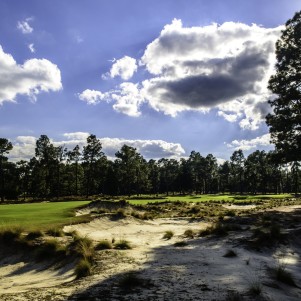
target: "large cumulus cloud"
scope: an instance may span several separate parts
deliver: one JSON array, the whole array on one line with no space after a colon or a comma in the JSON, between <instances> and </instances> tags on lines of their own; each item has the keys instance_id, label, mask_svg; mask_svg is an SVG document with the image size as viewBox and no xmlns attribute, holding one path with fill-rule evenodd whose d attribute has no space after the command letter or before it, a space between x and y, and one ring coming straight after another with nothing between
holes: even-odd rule
<instances>
[{"instance_id":1,"label":"large cumulus cloud","mask_svg":"<svg viewBox=\"0 0 301 301\"><path fill-rule=\"evenodd\" d=\"M0 45L0 105L5 101L14 102L17 95L26 95L35 100L37 95L42 92L57 91L62 88L61 77L60 71L58 67L47 59L32 59L28 60L22 65L17 64L12 55L4 52Z\"/></svg>"},{"instance_id":2,"label":"large cumulus cloud","mask_svg":"<svg viewBox=\"0 0 301 301\"><path fill-rule=\"evenodd\" d=\"M184 27L181 20L175 20L170 24L165 26L158 37L147 46L139 62L139 66L148 71L149 77L140 83L136 95L140 95L139 100L131 104L131 111L121 110L125 114L139 116L142 102L147 102L149 106L156 110L175 117L180 112L190 110L207 112L213 109L217 110L217 115L222 117L231 122L239 122L241 128L256 129L268 111L267 100L270 96L267 86L268 80L274 70L275 58L275 43L281 33L282 27L272 28L264 28L254 24L250 26L242 23L227 22L221 25L213 24L207 26L191 27ZM117 102L114 109L118 110L119 98L115 96L123 90L116 88L113 93L109 90L110 99Z\"/></svg>"}]
</instances>

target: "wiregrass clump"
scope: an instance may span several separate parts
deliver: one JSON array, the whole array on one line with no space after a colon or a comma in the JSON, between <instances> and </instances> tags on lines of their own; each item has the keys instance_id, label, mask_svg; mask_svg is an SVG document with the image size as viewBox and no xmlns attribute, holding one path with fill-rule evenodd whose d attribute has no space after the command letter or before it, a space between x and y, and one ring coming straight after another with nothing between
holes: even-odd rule
<instances>
[{"instance_id":1,"label":"wiregrass clump","mask_svg":"<svg viewBox=\"0 0 301 301\"><path fill-rule=\"evenodd\" d=\"M228 235L228 231L229 231L228 227L224 225L220 222L218 222L214 224L206 228L207 229L200 230L199 235L201 237L207 236L209 235L224 236Z\"/></svg>"},{"instance_id":2,"label":"wiregrass clump","mask_svg":"<svg viewBox=\"0 0 301 301\"><path fill-rule=\"evenodd\" d=\"M84 258L80 260L76 266L75 269L76 278L78 279L91 275L92 270L92 266L89 260L88 260Z\"/></svg>"},{"instance_id":3,"label":"wiregrass clump","mask_svg":"<svg viewBox=\"0 0 301 301\"><path fill-rule=\"evenodd\" d=\"M65 234L61 228L51 228L47 230L46 233L47 235L55 237L63 237Z\"/></svg>"},{"instance_id":4,"label":"wiregrass clump","mask_svg":"<svg viewBox=\"0 0 301 301\"><path fill-rule=\"evenodd\" d=\"M165 232L163 236L163 239L169 240L174 236L174 232L170 230L169 230L165 231Z\"/></svg>"},{"instance_id":5,"label":"wiregrass clump","mask_svg":"<svg viewBox=\"0 0 301 301\"><path fill-rule=\"evenodd\" d=\"M184 237L188 238L192 238L190 239L194 238L195 233L194 232L192 229L187 229L186 231L185 229L184 235L183 233Z\"/></svg>"},{"instance_id":6,"label":"wiregrass clump","mask_svg":"<svg viewBox=\"0 0 301 301\"><path fill-rule=\"evenodd\" d=\"M120 240L116 242L115 241L114 247L115 249L124 250L132 249L132 248L131 244L126 240L122 239Z\"/></svg>"},{"instance_id":7,"label":"wiregrass clump","mask_svg":"<svg viewBox=\"0 0 301 301\"><path fill-rule=\"evenodd\" d=\"M45 241L40 245L38 247L36 250L36 256L37 260L47 260L51 259L56 260L62 259L66 254L66 247L60 243L57 239L49 239Z\"/></svg>"},{"instance_id":8,"label":"wiregrass clump","mask_svg":"<svg viewBox=\"0 0 301 301\"><path fill-rule=\"evenodd\" d=\"M36 239L44 236L44 233L43 232L39 230L34 230L36 231L32 231L27 234L26 239L29 240L34 240Z\"/></svg>"},{"instance_id":9,"label":"wiregrass clump","mask_svg":"<svg viewBox=\"0 0 301 301\"><path fill-rule=\"evenodd\" d=\"M291 286L296 287L297 287L295 280L293 276L286 268L285 264L283 264L279 263L278 266L271 268L270 269L272 276L278 281Z\"/></svg>"},{"instance_id":10,"label":"wiregrass clump","mask_svg":"<svg viewBox=\"0 0 301 301\"><path fill-rule=\"evenodd\" d=\"M139 277L139 275L135 272L130 272L122 276L118 283L121 288L126 290L136 288L134 287L144 286L145 282L145 280Z\"/></svg>"},{"instance_id":11,"label":"wiregrass clump","mask_svg":"<svg viewBox=\"0 0 301 301\"><path fill-rule=\"evenodd\" d=\"M95 247L96 250L103 250L112 249L113 247L112 243L110 241L106 240L102 240L98 242Z\"/></svg>"}]
</instances>

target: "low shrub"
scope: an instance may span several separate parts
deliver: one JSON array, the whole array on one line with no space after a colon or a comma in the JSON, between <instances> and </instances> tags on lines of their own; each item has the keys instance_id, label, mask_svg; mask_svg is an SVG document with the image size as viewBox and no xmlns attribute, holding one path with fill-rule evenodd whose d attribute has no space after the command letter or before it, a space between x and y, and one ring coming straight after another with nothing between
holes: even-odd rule
<instances>
[{"instance_id":1,"label":"low shrub","mask_svg":"<svg viewBox=\"0 0 301 301\"><path fill-rule=\"evenodd\" d=\"M193 230L191 229L187 229L186 231L185 229L184 236L185 237L190 238L194 238L194 234L195 234Z\"/></svg>"},{"instance_id":2,"label":"low shrub","mask_svg":"<svg viewBox=\"0 0 301 301\"><path fill-rule=\"evenodd\" d=\"M95 247L96 250L101 250L112 249L113 247L111 242L107 240L102 240L98 242Z\"/></svg>"},{"instance_id":3,"label":"low shrub","mask_svg":"<svg viewBox=\"0 0 301 301\"><path fill-rule=\"evenodd\" d=\"M63 237L65 235L62 229L58 228L51 228L47 230L46 233L47 235L55 237Z\"/></svg>"},{"instance_id":4,"label":"low shrub","mask_svg":"<svg viewBox=\"0 0 301 301\"><path fill-rule=\"evenodd\" d=\"M115 249L123 250L132 249L132 247L130 243L126 240L122 240L124 239L117 241L114 246Z\"/></svg>"},{"instance_id":5,"label":"low shrub","mask_svg":"<svg viewBox=\"0 0 301 301\"><path fill-rule=\"evenodd\" d=\"M125 210L120 208L121 209L118 209L115 215L117 218L124 218L128 215L126 215L126 211Z\"/></svg>"},{"instance_id":6,"label":"low shrub","mask_svg":"<svg viewBox=\"0 0 301 301\"><path fill-rule=\"evenodd\" d=\"M75 236L72 243L70 245L71 250L75 251L76 255L82 257L80 258L85 259L92 263L95 253L95 251L92 240L87 237L88 236L83 237L79 236Z\"/></svg>"},{"instance_id":7,"label":"low shrub","mask_svg":"<svg viewBox=\"0 0 301 301\"><path fill-rule=\"evenodd\" d=\"M271 268L272 273L275 279L285 284L296 287L297 286L293 276L292 275L286 268L285 265L281 264L280 263L277 267L273 268Z\"/></svg>"},{"instance_id":8,"label":"low shrub","mask_svg":"<svg viewBox=\"0 0 301 301\"><path fill-rule=\"evenodd\" d=\"M207 227L206 229L202 230L199 232L199 236L202 237L210 235L225 236L228 234L228 230L229 230L226 226L219 222L216 223L211 226Z\"/></svg>"},{"instance_id":9,"label":"low shrub","mask_svg":"<svg viewBox=\"0 0 301 301\"><path fill-rule=\"evenodd\" d=\"M254 297L257 296L261 295L262 293L262 284L257 280L252 282L251 282L248 289L248 294Z\"/></svg>"},{"instance_id":10,"label":"low shrub","mask_svg":"<svg viewBox=\"0 0 301 301\"><path fill-rule=\"evenodd\" d=\"M22 228L17 227L15 228L11 228L5 229L0 232L0 240L7 243L13 242L20 238L23 230Z\"/></svg>"},{"instance_id":11,"label":"low shrub","mask_svg":"<svg viewBox=\"0 0 301 301\"><path fill-rule=\"evenodd\" d=\"M134 272L130 272L122 276L119 282L119 287L123 288L124 289L131 289L139 286L143 286L144 284L144 280L137 275L138 274Z\"/></svg>"},{"instance_id":12,"label":"low shrub","mask_svg":"<svg viewBox=\"0 0 301 301\"><path fill-rule=\"evenodd\" d=\"M36 239L44 236L44 233L42 231L38 230L30 232L29 232L26 237L27 240L34 240Z\"/></svg>"},{"instance_id":13,"label":"low shrub","mask_svg":"<svg viewBox=\"0 0 301 301\"><path fill-rule=\"evenodd\" d=\"M75 268L75 272L76 276L77 279L91 275L92 269L91 263L86 259L81 259L78 263Z\"/></svg>"},{"instance_id":14,"label":"low shrub","mask_svg":"<svg viewBox=\"0 0 301 301\"><path fill-rule=\"evenodd\" d=\"M170 239L174 236L174 232L169 230L167 232L166 230L163 236L163 239L169 240Z\"/></svg>"},{"instance_id":15,"label":"low shrub","mask_svg":"<svg viewBox=\"0 0 301 301\"><path fill-rule=\"evenodd\" d=\"M66 254L66 248L60 244L58 240L54 239L51 239L47 240L36 249L36 258L39 260L45 260L54 259L58 260L59 259Z\"/></svg>"}]
</instances>

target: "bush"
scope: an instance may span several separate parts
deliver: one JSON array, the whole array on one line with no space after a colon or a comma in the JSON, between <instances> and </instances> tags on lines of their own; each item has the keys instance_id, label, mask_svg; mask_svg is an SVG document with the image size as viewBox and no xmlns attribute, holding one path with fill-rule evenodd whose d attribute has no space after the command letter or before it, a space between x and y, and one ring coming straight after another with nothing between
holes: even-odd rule
<instances>
[{"instance_id":1,"label":"bush","mask_svg":"<svg viewBox=\"0 0 301 301\"><path fill-rule=\"evenodd\" d=\"M194 238L194 231L190 229L186 229L188 230L185 230L184 235L184 237L190 238Z\"/></svg>"},{"instance_id":2,"label":"bush","mask_svg":"<svg viewBox=\"0 0 301 301\"><path fill-rule=\"evenodd\" d=\"M143 286L144 284L144 280L139 277L138 276L135 272L129 272L122 277L119 282L119 286L124 289L130 289L139 286Z\"/></svg>"},{"instance_id":3,"label":"bush","mask_svg":"<svg viewBox=\"0 0 301 301\"><path fill-rule=\"evenodd\" d=\"M55 237L63 237L65 235L62 229L58 228L50 228L52 229L48 229L46 232L47 235Z\"/></svg>"},{"instance_id":4,"label":"bush","mask_svg":"<svg viewBox=\"0 0 301 301\"><path fill-rule=\"evenodd\" d=\"M112 243L107 240L100 240L102 241L98 242L95 248L97 250L102 250L111 249L113 248Z\"/></svg>"},{"instance_id":5,"label":"bush","mask_svg":"<svg viewBox=\"0 0 301 301\"><path fill-rule=\"evenodd\" d=\"M18 227L13 228L7 229L1 231L0 234L0 240L7 243L13 242L20 238L20 237L22 233L23 229Z\"/></svg>"},{"instance_id":6,"label":"bush","mask_svg":"<svg viewBox=\"0 0 301 301\"><path fill-rule=\"evenodd\" d=\"M117 210L116 214L115 214L117 218L125 218L126 216L126 211L125 210L120 208L120 209Z\"/></svg>"},{"instance_id":7,"label":"bush","mask_svg":"<svg viewBox=\"0 0 301 301\"><path fill-rule=\"evenodd\" d=\"M78 263L75 268L75 272L76 276L77 279L91 275L92 267L90 262L86 259L81 259Z\"/></svg>"},{"instance_id":8,"label":"bush","mask_svg":"<svg viewBox=\"0 0 301 301\"><path fill-rule=\"evenodd\" d=\"M95 249L94 249L92 240L85 236L86 237L75 236L73 241L70 245L71 249L73 249L77 255L84 259L89 260L87 261L92 262L95 254Z\"/></svg>"},{"instance_id":9,"label":"bush","mask_svg":"<svg viewBox=\"0 0 301 301\"><path fill-rule=\"evenodd\" d=\"M60 242L55 239L50 239L46 241L41 245L39 247L36 251L36 256L38 260L45 260L54 259L58 259L66 254L66 248L58 243Z\"/></svg>"},{"instance_id":10,"label":"bush","mask_svg":"<svg viewBox=\"0 0 301 301\"><path fill-rule=\"evenodd\" d=\"M27 240L33 240L44 236L43 232L39 230L34 231L30 232L29 232L26 237Z\"/></svg>"},{"instance_id":11,"label":"bush","mask_svg":"<svg viewBox=\"0 0 301 301\"><path fill-rule=\"evenodd\" d=\"M118 240L120 241L116 242L114 248L115 246L115 249L125 250L128 249L132 249L132 247L128 241L126 240Z\"/></svg>"},{"instance_id":12,"label":"bush","mask_svg":"<svg viewBox=\"0 0 301 301\"><path fill-rule=\"evenodd\" d=\"M165 232L163 236L163 239L169 240L170 239L174 236L174 232L169 230Z\"/></svg>"},{"instance_id":13,"label":"bush","mask_svg":"<svg viewBox=\"0 0 301 301\"><path fill-rule=\"evenodd\" d=\"M210 235L224 236L228 234L228 231L229 229L221 223L219 222L211 226L206 228L207 229L202 230L199 232L199 236L202 237Z\"/></svg>"},{"instance_id":14,"label":"bush","mask_svg":"<svg viewBox=\"0 0 301 301\"><path fill-rule=\"evenodd\" d=\"M288 285L296 287L296 284L294 278L290 272L286 270L285 266L283 264L279 264L278 266L272 269L274 276L277 280Z\"/></svg>"}]
</instances>

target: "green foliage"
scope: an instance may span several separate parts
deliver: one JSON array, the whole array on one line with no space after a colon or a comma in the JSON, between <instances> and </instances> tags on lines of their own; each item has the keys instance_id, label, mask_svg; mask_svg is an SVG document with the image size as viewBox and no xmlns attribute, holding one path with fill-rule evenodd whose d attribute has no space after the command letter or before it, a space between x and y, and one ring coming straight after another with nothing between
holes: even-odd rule
<instances>
[{"instance_id":1,"label":"green foliage","mask_svg":"<svg viewBox=\"0 0 301 301\"><path fill-rule=\"evenodd\" d=\"M210 226L203 230L200 230L199 235L201 237L207 236L210 235L224 236L228 234L229 228L225 225L219 222L216 223Z\"/></svg>"},{"instance_id":2,"label":"green foliage","mask_svg":"<svg viewBox=\"0 0 301 301\"><path fill-rule=\"evenodd\" d=\"M36 231L32 231L27 234L26 239L29 240L34 240L36 239L44 236L44 233L43 232L39 230L34 230Z\"/></svg>"},{"instance_id":3,"label":"green foliage","mask_svg":"<svg viewBox=\"0 0 301 301\"><path fill-rule=\"evenodd\" d=\"M24 228L18 227L10 227L12 228L6 227L0 231L0 240L6 243L10 243L15 241L15 240L19 239L22 233L23 229Z\"/></svg>"},{"instance_id":4,"label":"green foliage","mask_svg":"<svg viewBox=\"0 0 301 301\"><path fill-rule=\"evenodd\" d=\"M190 238L194 238L195 233L194 232L192 229L187 229L186 231L185 229L184 235L183 233L184 237Z\"/></svg>"},{"instance_id":5,"label":"green foliage","mask_svg":"<svg viewBox=\"0 0 301 301\"><path fill-rule=\"evenodd\" d=\"M285 162L301 161L300 119L301 97L300 87L301 75L301 64L300 60L301 52L301 12L297 12L292 18L286 22L285 27L280 38L276 44L276 56L277 60L276 69L276 73L272 75L269 81L269 88L276 97L269 101L273 109L273 114L267 115L267 123L270 128L271 138L276 147L277 153L276 158L279 162L281 159Z\"/></svg>"},{"instance_id":6,"label":"green foliage","mask_svg":"<svg viewBox=\"0 0 301 301\"><path fill-rule=\"evenodd\" d=\"M51 228L47 230L46 233L47 235L57 237L63 237L65 235L62 229L58 228Z\"/></svg>"},{"instance_id":7,"label":"green foliage","mask_svg":"<svg viewBox=\"0 0 301 301\"><path fill-rule=\"evenodd\" d=\"M119 281L119 287L121 287L123 289L132 289L136 287L143 286L145 282L145 280L139 277L137 273L135 272L130 272L124 275L123 275Z\"/></svg>"},{"instance_id":8,"label":"green foliage","mask_svg":"<svg viewBox=\"0 0 301 301\"><path fill-rule=\"evenodd\" d=\"M36 250L36 256L38 260L58 260L66 255L66 247L60 243L57 239L49 239L42 243Z\"/></svg>"},{"instance_id":9,"label":"green foliage","mask_svg":"<svg viewBox=\"0 0 301 301\"><path fill-rule=\"evenodd\" d=\"M169 240L174 236L174 232L169 230L165 231L165 232L163 236L163 239Z\"/></svg>"},{"instance_id":10,"label":"green foliage","mask_svg":"<svg viewBox=\"0 0 301 301\"><path fill-rule=\"evenodd\" d=\"M84 258L80 260L76 266L75 269L76 278L78 279L91 275L92 270L92 266L90 262L86 259Z\"/></svg>"},{"instance_id":11,"label":"green foliage","mask_svg":"<svg viewBox=\"0 0 301 301\"><path fill-rule=\"evenodd\" d=\"M131 244L126 240L122 239L120 240L116 242L115 241L114 248L116 249L123 250L132 249L132 248Z\"/></svg>"},{"instance_id":12,"label":"green foliage","mask_svg":"<svg viewBox=\"0 0 301 301\"><path fill-rule=\"evenodd\" d=\"M75 251L76 255L80 257L89 261L89 262L93 262L95 251L92 240L86 236L84 237L76 235L73 237L73 241L70 245L71 250Z\"/></svg>"},{"instance_id":13,"label":"green foliage","mask_svg":"<svg viewBox=\"0 0 301 301\"><path fill-rule=\"evenodd\" d=\"M98 242L95 247L96 250L101 250L112 249L113 247L111 242L107 240L102 240Z\"/></svg>"},{"instance_id":14,"label":"green foliage","mask_svg":"<svg viewBox=\"0 0 301 301\"><path fill-rule=\"evenodd\" d=\"M271 269L272 274L276 280L277 280L288 285L295 287L297 286L294 278L292 274L287 270L285 265L284 264L280 264L276 267Z\"/></svg>"}]
</instances>

